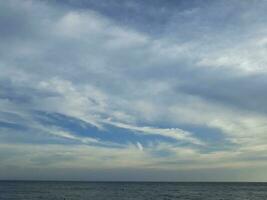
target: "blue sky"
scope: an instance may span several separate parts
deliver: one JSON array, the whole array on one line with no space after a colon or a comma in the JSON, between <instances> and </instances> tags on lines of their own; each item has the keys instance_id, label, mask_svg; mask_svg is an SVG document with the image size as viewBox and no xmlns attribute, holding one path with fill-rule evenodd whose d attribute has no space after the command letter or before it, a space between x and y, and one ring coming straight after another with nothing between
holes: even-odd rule
<instances>
[{"instance_id":1,"label":"blue sky","mask_svg":"<svg viewBox=\"0 0 267 200\"><path fill-rule=\"evenodd\" d=\"M248 1L201 1L127 0L123 1L65 0L9 0L0 2L0 179L126 180L195 181L267 181L266 169L267 113L266 105L267 73L267 28L267 2L262 0Z\"/></svg>"}]
</instances>

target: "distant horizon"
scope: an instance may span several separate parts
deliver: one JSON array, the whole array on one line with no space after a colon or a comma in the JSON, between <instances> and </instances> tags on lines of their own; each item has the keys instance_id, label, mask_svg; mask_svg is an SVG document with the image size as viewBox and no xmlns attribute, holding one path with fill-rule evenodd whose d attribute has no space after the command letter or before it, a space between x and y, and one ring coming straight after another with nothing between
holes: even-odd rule
<instances>
[{"instance_id":1,"label":"distant horizon","mask_svg":"<svg viewBox=\"0 0 267 200\"><path fill-rule=\"evenodd\" d=\"M267 185L267 181L118 181L114 180L106 181L102 180L104 181L83 180L36 180L24 180L20 179L16 180L11 180L11 179L9 180L0 180L0 182L76 182L95 183L266 183Z\"/></svg>"}]
</instances>

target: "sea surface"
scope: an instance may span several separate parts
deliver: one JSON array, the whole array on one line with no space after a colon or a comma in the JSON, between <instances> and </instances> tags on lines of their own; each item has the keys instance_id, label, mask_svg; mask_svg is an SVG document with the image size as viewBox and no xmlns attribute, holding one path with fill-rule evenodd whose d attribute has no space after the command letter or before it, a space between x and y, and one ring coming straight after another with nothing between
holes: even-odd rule
<instances>
[{"instance_id":1,"label":"sea surface","mask_svg":"<svg viewBox=\"0 0 267 200\"><path fill-rule=\"evenodd\" d=\"M165 183L155 182L151 183L143 182L51 182L23 181L0 181L0 200L36 200L40 199L49 200L171 200L175 199L186 200L267 200L267 183L179 183Z\"/></svg>"}]
</instances>

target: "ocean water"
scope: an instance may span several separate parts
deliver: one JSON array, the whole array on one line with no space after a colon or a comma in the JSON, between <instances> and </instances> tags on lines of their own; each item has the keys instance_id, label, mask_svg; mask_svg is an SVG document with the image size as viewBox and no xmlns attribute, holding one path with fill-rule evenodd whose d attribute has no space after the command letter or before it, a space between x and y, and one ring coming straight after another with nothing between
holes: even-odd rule
<instances>
[{"instance_id":1,"label":"ocean water","mask_svg":"<svg viewBox=\"0 0 267 200\"><path fill-rule=\"evenodd\" d=\"M0 181L0 200L36 200L40 199L49 200L124 200L171 200L175 199L186 200L267 200L267 183L163 183L123 182L46 182Z\"/></svg>"}]
</instances>

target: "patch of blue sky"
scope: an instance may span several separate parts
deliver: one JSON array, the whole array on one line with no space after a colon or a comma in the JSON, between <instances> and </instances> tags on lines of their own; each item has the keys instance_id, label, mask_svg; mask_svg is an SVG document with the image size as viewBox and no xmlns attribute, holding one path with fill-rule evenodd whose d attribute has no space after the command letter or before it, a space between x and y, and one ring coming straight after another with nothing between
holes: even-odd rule
<instances>
[{"instance_id":1,"label":"patch of blue sky","mask_svg":"<svg viewBox=\"0 0 267 200\"><path fill-rule=\"evenodd\" d=\"M201 151L206 152L218 150L228 149L233 147L235 145L230 142L222 131L218 129L209 127L204 125L188 124L184 124L182 123L178 124L174 124L170 122L160 122L162 123L157 123L157 128L161 128L163 129L172 127L173 128L178 128L185 131L190 132L192 136L193 137L202 141L206 144L205 147L200 148ZM182 147L185 146L192 146L189 144L185 143L181 143L178 145Z\"/></svg>"},{"instance_id":2,"label":"patch of blue sky","mask_svg":"<svg viewBox=\"0 0 267 200\"><path fill-rule=\"evenodd\" d=\"M121 144L137 143L138 142L145 146L150 144L154 142L154 143L163 142L174 143L178 143L175 139L155 134L149 134L145 135L145 134L137 131L133 131L125 128L121 128L111 125L105 124L103 130L96 127L86 122L76 118L64 115L57 113L51 113L43 112L37 111L39 112L35 112L36 119L42 124L48 126L55 126L67 131L75 135L82 137L89 137L97 139L103 141Z\"/></svg>"},{"instance_id":3,"label":"patch of blue sky","mask_svg":"<svg viewBox=\"0 0 267 200\"><path fill-rule=\"evenodd\" d=\"M1 128L14 129L20 131L28 130L27 129L27 127L20 124L8 122L2 121L0 121L0 130Z\"/></svg>"}]
</instances>

